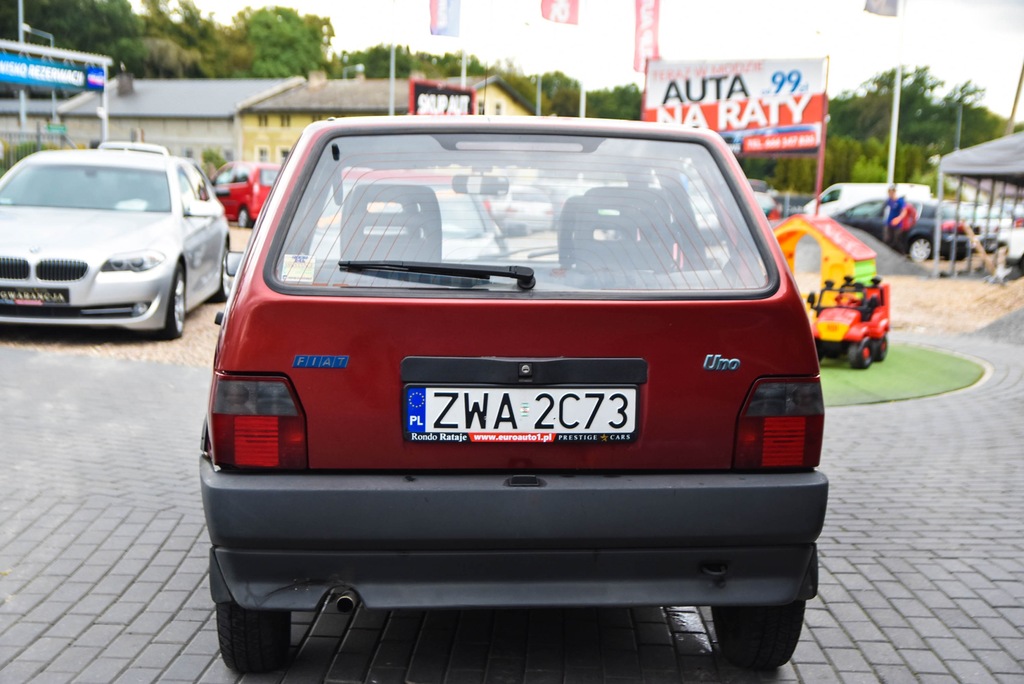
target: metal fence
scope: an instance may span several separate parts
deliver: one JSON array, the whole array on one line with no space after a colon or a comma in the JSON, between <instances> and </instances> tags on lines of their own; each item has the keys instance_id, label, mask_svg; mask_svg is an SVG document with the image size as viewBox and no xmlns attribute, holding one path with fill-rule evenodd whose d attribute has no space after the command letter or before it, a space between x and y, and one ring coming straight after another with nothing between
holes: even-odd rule
<instances>
[{"instance_id":1,"label":"metal fence","mask_svg":"<svg viewBox=\"0 0 1024 684\"><path fill-rule=\"evenodd\" d=\"M35 152L46 149L60 149L75 148L79 146L64 133L55 133L40 131L33 132L13 131L0 131L0 174L4 173L19 160Z\"/></svg>"}]
</instances>

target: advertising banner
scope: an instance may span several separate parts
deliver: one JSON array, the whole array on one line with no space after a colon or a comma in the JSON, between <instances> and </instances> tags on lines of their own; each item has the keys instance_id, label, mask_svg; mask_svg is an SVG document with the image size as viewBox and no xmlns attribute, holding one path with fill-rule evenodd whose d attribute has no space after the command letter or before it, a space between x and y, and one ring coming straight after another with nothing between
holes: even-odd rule
<instances>
[{"instance_id":1,"label":"advertising banner","mask_svg":"<svg viewBox=\"0 0 1024 684\"><path fill-rule=\"evenodd\" d=\"M635 0L635 41L634 70L641 73L645 71L646 61L659 59L659 47L658 43L659 29L659 0Z\"/></svg>"},{"instance_id":2,"label":"advertising banner","mask_svg":"<svg viewBox=\"0 0 1024 684\"><path fill-rule=\"evenodd\" d=\"M66 64L25 57L17 55L0 53L0 82L14 83L34 87L80 91L85 90L103 90L105 83L103 67Z\"/></svg>"},{"instance_id":3,"label":"advertising banner","mask_svg":"<svg viewBox=\"0 0 1024 684\"><path fill-rule=\"evenodd\" d=\"M579 20L578 16L579 12L578 0L541 0L541 12L543 18L558 23L577 25Z\"/></svg>"},{"instance_id":4,"label":"advertising banner","mask_svg":"<svg viewBox=\"0 0 1024 684\"><path fill-rule=\"evenodd\" d=\"M648 61L642 118L646 121L666 122L711 129L719 132L736 155L758 156L815 155L821 143L826 104L825 59L794 59L790 60L704 61L684 62Z\"/></svg>"},{"instance_id":5,"label":"advertising banner","mask_svg":"<svg viewBox=\"0 0 1024 684\"><path fill-rule=\"evenodd\" d=\"M459 116L475 114L476 110L476 91L471 88L464 88L451 85L445 82L440 82L417 80L410 80L409 112L414 115L430 115Z\"/></svg>"},{"instance_id":6,"label":"advertising banner","mask_svg":"<svg viewBox=\"0 0 1024 684\"><path fill-rule=\"evenodd\" d=\"M430 30L432 35L440 35L454 37L459 37L460 21L460 0L430 0Z\"/></svg>"}]
</instances>

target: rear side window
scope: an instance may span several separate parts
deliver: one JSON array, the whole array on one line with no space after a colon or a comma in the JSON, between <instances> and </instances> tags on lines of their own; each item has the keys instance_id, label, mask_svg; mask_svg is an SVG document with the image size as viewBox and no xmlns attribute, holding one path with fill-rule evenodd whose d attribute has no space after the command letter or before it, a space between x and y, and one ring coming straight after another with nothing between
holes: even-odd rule
<instances>
[{"instance_id":1,"label":"rear side window","mask_svg":"<svg viewBox=\"0 0 1024 684\"><path fill-rule=\"evenodd\" d=\"M756 237L712 154L699 143L592 137L444 133L340 137L326 146L296 204L284 235L277 238L268 275L280 289L300 288L347 294L385 290L470 292L482 294L518 292L514 278L478 278L383 268L398 263L531 268L537 277L531 297L661 297L713 292L755 292L767 288L771 280L763 242ZM517 230L507 197L513 185L539 188L528 201L550 203L550 212L532 211L528 229Z\"/></svg>"},{"instance_id":2,"label":"rear side window","mask_svg":"<svg viewBox=\"0 0 1024 684\"><path fill-rule=\"evenodd\" d=\"M269 187L273 185L279 173L279 169L262 169L260 171L259 180L261 185Z\"/></svg>"}]
</instances>

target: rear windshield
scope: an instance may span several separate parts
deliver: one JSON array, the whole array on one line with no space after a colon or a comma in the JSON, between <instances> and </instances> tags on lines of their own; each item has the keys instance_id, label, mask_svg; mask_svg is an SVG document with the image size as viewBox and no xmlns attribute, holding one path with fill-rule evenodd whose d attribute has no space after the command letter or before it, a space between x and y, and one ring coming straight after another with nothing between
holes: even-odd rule
<instances>
[{"instance_id":1,"label":"rear windshield","mask_svg":"<svg viewBox=\"0 0 1024 684\"><path fill-rule=\"evenodd\" d=\"M606 296L755 291L767 288L770 278L762 250L712 154L701 144L621 138L446 133L340 137L327 145L299 199L284 237L276 240L270 275L282 288L324 288L347 294L382 289L518 292L516 279L497 276L488 279L445 274L443 266L528 267L536 274L532 296ZM372 267L408 263L434 265L429 273ZM520 185L537 190L525 196L516 193Z\"/></svg>"}]
</instances>

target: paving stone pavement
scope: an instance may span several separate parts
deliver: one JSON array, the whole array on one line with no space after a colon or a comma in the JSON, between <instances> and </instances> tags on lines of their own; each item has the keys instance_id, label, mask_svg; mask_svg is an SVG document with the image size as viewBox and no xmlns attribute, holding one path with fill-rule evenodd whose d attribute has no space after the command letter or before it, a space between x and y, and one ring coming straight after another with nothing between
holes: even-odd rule
<instances>
[{"instance_id":1,"label":"paving stone pavement","mask_svg":"<svg viewBox=\"0 0 1024 684\"><path fill-rule=\"evenodd\" d=\"M827 414L823 469L832 480L828 518L820 541L821 595L808 604L804 636L791 663L773 673L748 673L729 666L720 659L709 613L693 608L392 612L358 610L347 616L328 606L318 613L293 616L294 658L286 671L240 678L220 662L206 573L207 543L198 488L197 448L210 372L205 369L0 349L0 682L355 682L428 684L515 683L828 682L1024 682L1024 347L969 337L923 339L894 336L894 343L922 342L983 358L991 369L983 384L957 393L907 402L832 409Z\"/></svg>"}]
</instances>

